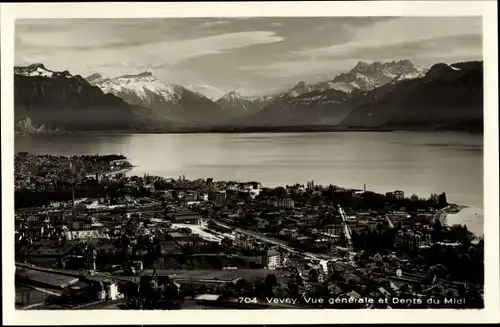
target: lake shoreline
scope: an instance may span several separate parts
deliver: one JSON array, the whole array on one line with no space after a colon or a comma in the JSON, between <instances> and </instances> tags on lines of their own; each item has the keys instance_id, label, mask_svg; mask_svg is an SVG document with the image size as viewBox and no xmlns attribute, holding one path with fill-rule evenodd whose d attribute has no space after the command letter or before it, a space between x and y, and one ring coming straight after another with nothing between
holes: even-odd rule
<instances>
[{"instance_id":1,"label":"lake shoreline","mask_svg":"<svg viewBox=\"0 0 500 327\"><path fill-rule=\"evenodd\" d=\"M212 177L218 180L257 180L266 185L283 185L289 183L313 181L317 184L334 184L354 189L365 189L380 193L402 189L407 196L415 195L425 197L432 193L446 192L448 202L480 208L484 207L483 190L483 137L462 133L442 132L426 133L410 132L376 133L340 133L226 134L202 134L189 136L157 134L115 135L103 135L19 137L15 141L15 151L68 156L86 154L118 153L128 157L135 167L124 174L141 176L148 174L169 177L185 176L191 179ZM483 214L479 209L477 217L460 213L460 220L470 222L481 233L483 225ZM450 223L454 221L449 213Z\"/></svg>"},{"instance_id":2,"label":"lake shoreline","mask_svg":"<svg viewBox=\"0 0 500 327\"><path fill-rule=\"evenodd\" d=\"M122 130L100 131L79 131L36 133L25 133L15 132L16 136L32 136L55 135L119 135L142 134L162 134L166 135L171 134L241 134L264 133L337 133L362 132L380 132L384 133L399 132L419 132L423 133L444 132L464 133L478 135L482 135L483 131L470 130L464 129L442 128L414 128L408 127L390 128L380 127L366 128L360 127L342 128L337 126L250 126L248 127L185 127L177 129L147 130Z\"/></svg>"}]
</instances>

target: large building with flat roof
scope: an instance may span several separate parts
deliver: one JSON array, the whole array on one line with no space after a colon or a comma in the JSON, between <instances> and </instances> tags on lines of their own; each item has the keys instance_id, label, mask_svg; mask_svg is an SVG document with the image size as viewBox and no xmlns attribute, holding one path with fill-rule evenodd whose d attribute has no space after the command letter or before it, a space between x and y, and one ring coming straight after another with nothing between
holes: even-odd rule
<instances>
[{"instance_id":1,"label":"large building with flat roof","mask_svg":"<svg viewBox=\"0 0 500 327\"><path fill-rule=\"evenodd\" d=\"M77 282L78 282L79 278L77 277L51 273L36 270L21 268L23 269L16 269L16 277L30 284L36 285L41 287L45 287L59 289L64 289L68 287Z\"/></svg>"}]
</instances>

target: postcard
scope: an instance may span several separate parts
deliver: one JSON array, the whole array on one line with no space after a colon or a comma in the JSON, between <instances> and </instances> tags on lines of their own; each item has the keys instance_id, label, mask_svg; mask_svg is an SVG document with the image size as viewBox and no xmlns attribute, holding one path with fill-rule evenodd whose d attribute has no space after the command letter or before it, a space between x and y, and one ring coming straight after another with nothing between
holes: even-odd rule
<instances>
[{"instance_id":1,"label":"postcard","mask_svg":"<svg viewBox=\"0 0 500 327\"><path fill-rule=\"evenodd\" d=\"M26 324L209 323L458 322L499 322L498 122L497 45L496 1L349 1L344 2L114 3L1 4L2 76L3 301L5 322Z\"/></svg>"}]
</instances>

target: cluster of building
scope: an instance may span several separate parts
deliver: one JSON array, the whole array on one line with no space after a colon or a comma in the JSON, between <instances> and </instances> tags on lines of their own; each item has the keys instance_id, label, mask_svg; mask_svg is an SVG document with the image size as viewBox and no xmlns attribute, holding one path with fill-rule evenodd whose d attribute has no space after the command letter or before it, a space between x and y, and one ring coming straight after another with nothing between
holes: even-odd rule
<instances>
[{"instance_id":1,"label":"cluster of building","mask_svg":"<svg viewBox=\"0 0 500 327\"><path fill-rule=\"evenodd\" d=\"M15 171L14 178L16 191L33 191L37 192L53 190L65 183L73 183L86 178L91 178L98 179L107 174L111 174L131 168L131 165L126 158L117 155L103 156L94 155L92 156L79 156L67 157L47 155L37 155L24 152L15 153L14 159Z\"/></svg>"},{"instance_id":2,"label":"cluster of building","mask_svg":"<svg viewBox=\"0 0 500 327\"><path fill-rule=\"evenodd\" d=\"M154 176L132 177L110 174L107 183L119 183L123 189L119 195L106 192L67 202L53 202L39 208L20 209L16 211L16 261L68 271L89 271L79 287L107 293L94 298L118 298L118 291L107 281L143 274L154 267L161 269L213 269L243 272L247 268L264 269L269 273L285 271L297 281L302 296L318 293L347 296L399 296L403 294L434 294L436 287L419 266L405 256L405 251L424 251L435 245L431 237L436 210L432 208L409 210L403 207L372 210L355 210L326 199L336 192L347 193L354 198L361 198L366 191L348 190L317 185L312 181L305 186L299 184L285 187L265 188L258 183L218 182L210 178L191 181L182 176L177 179L166 179ZM362 266L355 243L370 233L382 233L394 230L393 247L396 251L389 254L376 254L364 259ZM33 170L26 174L27 163L33 163L36 169L44 170L45 164L56 170L66 166L51 157L39 157L24 154L15 158L25 163L16 165L16 173L25 188L28 174L51 178L58 173L42 175ZM129 165L125 159L114 159L105 166L114 171ZM402 190L386 194L387 201L405 199ZM103 270L110 276L97 287L94 282ZM207 279L200 277L183 282L207 284ZM456 246L460 244L440 242L439 246ZM417 284L429 286L424 289L416 289ZM20 278L26 283L30 278Z\"/></svg>"}]
</instances>

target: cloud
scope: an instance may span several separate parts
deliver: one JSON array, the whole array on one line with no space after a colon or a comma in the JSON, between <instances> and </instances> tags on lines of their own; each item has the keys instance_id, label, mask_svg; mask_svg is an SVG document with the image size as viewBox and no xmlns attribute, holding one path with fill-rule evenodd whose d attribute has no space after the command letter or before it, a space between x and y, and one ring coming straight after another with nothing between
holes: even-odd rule
<instances>
[{"instance_id":1,"label":"cloud","mask_svg":"<svg viewBox=\"0 0 500 327\"><path fill-rule=\"evenodd\" d=\"M147 70L168 83L191 85L206 84L223 90L236 88L258 93L263 90L279 89L298 80L314 80L349 70L358 61L382 61L406 59L427 67L437 62L453 62L480 59L482 54L482 26L480 17L273 17L247 18L220 17L214 18L56 19L33 19L16 21L15 63L20 64L42 62L52 70L68 70L72 73L81 75L98 72L105 76L114 76Z\"/></svg>"},{"instance_id":2,"label":"cloud","mask_svg":"<svg viewBox=\"0 0 500 327\"><path fill-rule=\"evenodd\" d=\"M458 36L469 34L482 35L482 28L481 19L476 17L468 18L457 18L451 17L433 19L415 17L411 18L402 18L379 22L373 25L356 29L352 29L353 34L350 42L328 46L296 51L294 54L307 57L314 59L329 57L338 57L347 56L354 53L371 49L375 49L381 46L402 46L409 42L423 41L433 39ZM469 24L464 24L464 19L469 20Z\"/></svg>"},{"instance_id":3,"label":"cloud","mask_svg":"<svg viewBox=\"0 0 500 327\"><path fill-rule=\"evenodd\" d=\"M110 45L86 49L77 46L77 50L66 48L58 52L59 57L67 58L63 64L68 64L68 61L85 59L87 64L97 67L112 68L128 68L133 67L144 68L145 66L154 67L173 65L188 59L208 55L217 54L254 45L281 42L284 38L271 31L253 31L249 32L230 33L190 39L174 41L157 42L141 45L123 46L117 59L117 53L114 44ZM52 62L51 57L47 58L46 53L42 51L34 52L27 49L20 49L18 58L28 62L48 61ZM51 43L64 43L63 39L53 39ZM67 68L59 67L60 63L55 58L53 63L56 68ZM75 42L70 44L79 44Z\"/></svg>"},{"instance_id":4,"label":"cloud","mask_svg":"<svg viewBox=\"0 0 500 327\"><path fill-rule=\"evenodd\" d=\"M373 47L369 46L357 48L349 53L350 56L355 56L364 60L386 60L427 58L431 59L452 57L454 53L467 53L474 56L482 53L482 39L481 35L469 34L468 35L440 37L414 41L407 41L397 44L382 45L378 47Z\"/></svg>"},{"instance_id":5,"label":"cloud","mask_svg":"<svg viewBox=\"0 0 500 327\"><path fill-rule=\"evenodd\" d=\"M302 51L294 51L291 55L285 56L286 60L282 60L262 65L250 65L237 67L239 69L254 73L267 78L306 78L311 81L318 77L347 71L359 61L388 61L406 59L411 60L415 63L429 66L439 62L452 63L465 60L477 60L482 58L482 36L475 34L468 34L457 36L448 36L418 40L400 40L386 44L379 44L376 48L370 44L362 44L342 49L342 46L334 46L340 50L333 53L327 51L318 53L317 49Z\"/></svg>"},{"instance_id":6,"label":"cloud","mask_svg":"<svg viewBox=\"0 0 500 327\"><path fill-rule=\"evenodd\" d=\"M176 63L191 58L202 56L222 53L229 50L247 47L254 45L281 42L284 38L275 34L274 32L264 31L254 31L250 32L230 33L172 42L162 42L139 47L134 51L139 54L146 55L149 62L167 63Z\"/></svg>"},{"instance_id":7,"label":"cloud","mask_svg":"<svg viewBox=\"0 0 500 327\"><path fill-rule=\"evenodd\" d=\"M211 21L205 22L200 25L200 27L205 28L209 28L211 27L225 25L230 24L230 21L228 20L222 20L218 21Z\"/></svg>"},{"instance_id":8,"label":"cloud","mask_svg":"<svg viewBox=\"0 0 500 327\"><path fill-rule=\"evenodd\" d=\"M439 62L452 63L461 60L480 59L482 55L482 32L481 19L475 17L469 18L425 18L413 17L404 19L396 18L373 21L371 25L366 21L358 21L365 23L360 25L354 24L343 24L343 37L349 36L344 42L339 42L338 37L332 34L332 45L294 50L282 55L281 60L261 65L239 65L238 69L247 71L269 79L302 78L313 80L317 77L347 71L358 61L384 61L408 59L426 66Z\"/></svg>"},{"instance_id":9,"label":"cloud","mask_svg":"<svg viewBox=\"0 0 500 327\"><path fill-rule=\"evenodd\" d=\"M356 58L349 58L351 59L339 60L292 60L275 62L267 65L243 66L238 67L238 69L252 72L268 78L286 78L291 77L295 78L308 75L310 76L321 73L335 71L342 71L349 67L353 66L359 60Z\"/></svg>"}]
</instances>

